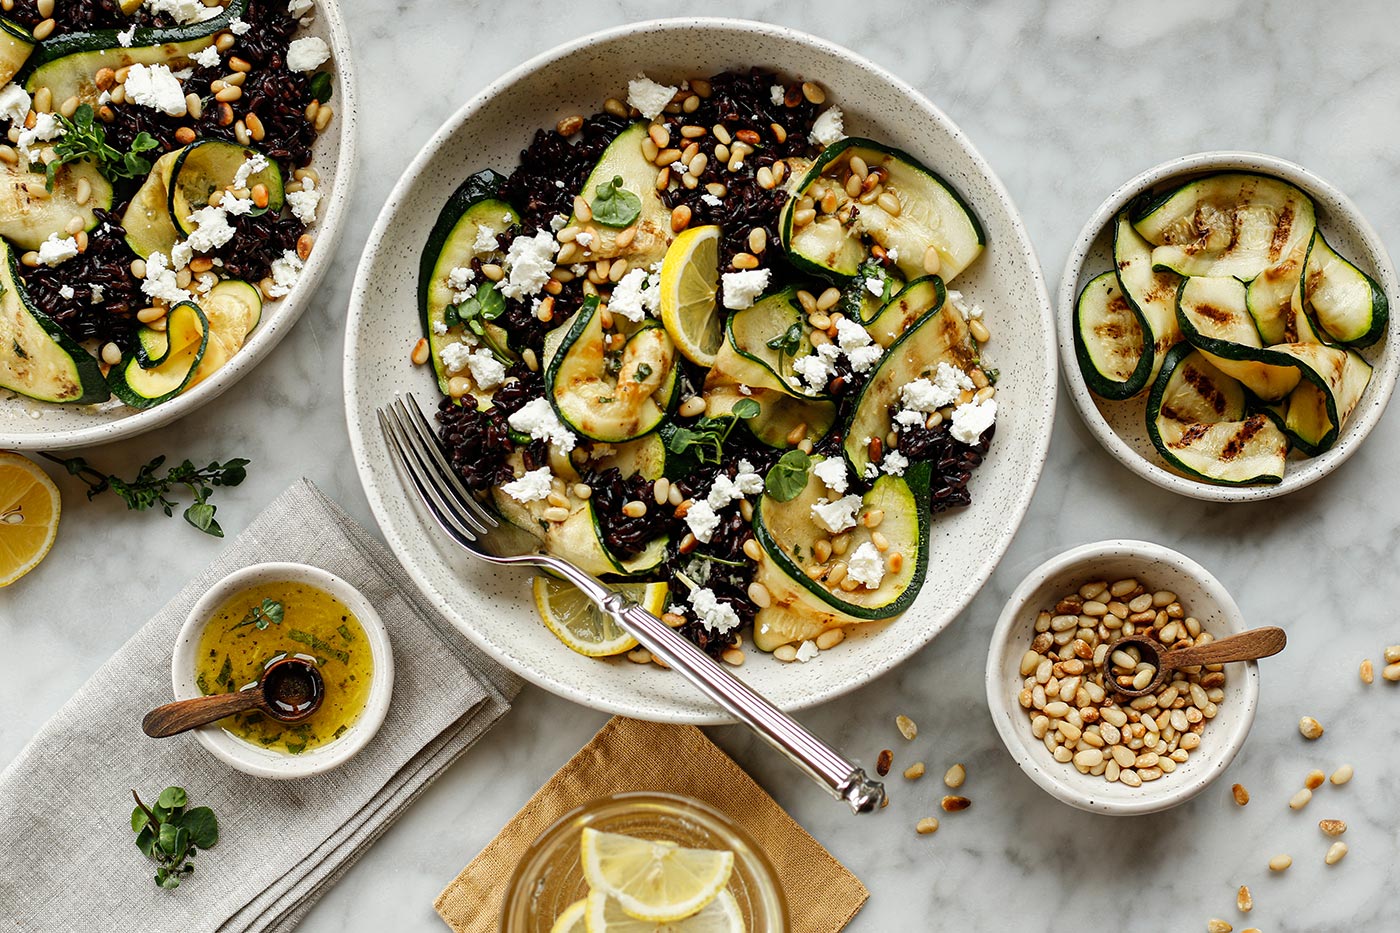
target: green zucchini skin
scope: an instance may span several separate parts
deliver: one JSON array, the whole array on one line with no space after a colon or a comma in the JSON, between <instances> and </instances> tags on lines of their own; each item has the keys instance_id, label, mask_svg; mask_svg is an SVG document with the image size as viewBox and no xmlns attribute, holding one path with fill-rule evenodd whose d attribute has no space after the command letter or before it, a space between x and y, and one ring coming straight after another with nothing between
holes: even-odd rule
<instances>
[{"instance_id":1,"label":"green zucchini skin","mask_svg":"<svg viewBox=\"0 0 1400 933\"><path fill-rule=\"evenodd\" d=\"M129 367L139 370L144 368L138 355L129 353L110 373L111 393L133 409L145 409L154 407L179 395L186 389L198 371L210 342L210 327L206 316L195 302L184 301L171 308L170 315L185 307L192 308L202 326L202 335L199 347L179 386L162 395L152 397L142 394L129 385L126 376ZM168 350L162 362L168 357Z\"/></svg>"},{"instance_id":2,"label":"green zucchini skin","mask_svg":"<svg viewBox=\"0 0 1400 933\"><path fill-rule=\"evenodd\" d=\"M437 261L456 223L469 208L480 201L497 198L506 178L499 173L488 169L470 176L460 184L443 206L430 232L420 257L417 297L422 322L426 334L428 326L428 295Z\"/></svg>"},{"instance_id":3,"label":"green zucchini skin","mask_svg":"<svg viewBox=\"0 0 1400 933\"><path fill-rule=\"evenodd\" d=\"M1081 373L1092 392L1103 398L1111 400L1123 400L1135 396L1146 387L1155 362L1151 328L1137 305L1130 301L1119 285L1114 273L1108 272L1094 277L1085 286L1075 304L1073 334L1075 352ZM1096 299L1095 291L1110 288L1118 294L1105 299L1110 306L1115 300L1136 319L1142 336L1137 364L1126 380L1117 381L1102 373L1094 361L1084 334L1085 325L1083 318L1087 302Z\"/></svg>"},{"instance_id":4,"label":"green zucchini skin","mask_svg":"<svg viewBox=\"0 0 1400 933\"><path fill-rule=\"evenodd\" d=\"M52 356L58 360L66 360L72 365L71 376L75 380L77 393L66 397L53 398L35 394L34 384L20 379L4 382L3 388L43 401L64 404L90 404L106 401L111 395L110 387L100 368L98 361L75 341L54 321L40 310L31 300L20 276L15 252L8 243L0 239L0 260L5 266L0 278L0 285L6 289L0 296L0 303L10 306L5 309L6 316L12 314L21 321L27 316L52 343L46 343L43 338L38 338L38 347L32 346L30 352L25 352L15 337L10 338L11 347L5 347L1 352L14 355L18 359L31 359L35 352Z\"/></svg>"}]
</instances>

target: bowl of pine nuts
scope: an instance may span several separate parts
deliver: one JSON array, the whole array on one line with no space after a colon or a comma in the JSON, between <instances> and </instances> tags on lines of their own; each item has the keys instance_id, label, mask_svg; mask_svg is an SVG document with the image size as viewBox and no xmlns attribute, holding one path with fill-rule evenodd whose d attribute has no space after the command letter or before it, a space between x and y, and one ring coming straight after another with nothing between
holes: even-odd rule
<instances>
[{"instance_id":1,"label":"bowl of pine nuts","mask_svg":"<svg viewBox=\"0 0 1400 933\"><path fill-rule=\"evenodd\" d=\"M1220 581L1194 560L1161 545L1131 540L1110 540L1078 546L1055 556L1029 573L1007 601L993 635L986 674L987 701L1000 737L1022 771L1049 794L1078 809L1113 815L1140 815L1172 808L1196 796L1228 768L1249 734L1259 697L1259 669L1254 661L1179 670L1155 692L1133 700L1115 692L1116 678L1142 677L1151 665L1110 648L1121 638L1134 634L1174 648L1201 644L1246 630L1244 615Z\"/></svg>"}]
</instances>

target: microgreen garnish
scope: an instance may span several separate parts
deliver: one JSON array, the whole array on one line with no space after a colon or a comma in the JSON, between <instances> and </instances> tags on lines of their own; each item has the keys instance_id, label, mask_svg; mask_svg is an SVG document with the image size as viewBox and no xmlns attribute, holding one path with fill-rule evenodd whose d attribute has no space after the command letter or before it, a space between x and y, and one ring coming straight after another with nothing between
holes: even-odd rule
<instances>
[{"instance_id":1,"label":"microgreen garnish","mask_svg":"<svg viewBox=\"0 0 1400 933\"><path fill-rule=\"evenodd\" d=\"M103 176L111 181L144 177L151 170L151 161L140 154L160 147L159 142L147 132L140 132L133 140L129 151L123 152L109 145L102 125L94 120L94 109L88 104L80 104L71 118L55 115L65 133L52 144L57 157L45 167L46 189L53 192L57 168L70 162L87 159L92 160Z\"/></svg>"},{"instance_id":2,"label":"microgreen garnish","mask_svg":"<svg viewBox=\"0 0 1400 933\"><path fill-rule=\"evenodd\" d=\"M648 364L644 362L638 364L634 371L634 380L639 383L643 382L653 374L653 368Z\"/></svg>"},{"instance_id":3,"label":"microgreen garnish","mask_svg":"<svg viewBox=\"0 0 1400 933\"><path fill-rule=\"evenodd\" d=\"M484 321L494 321L506 311L505 299L491 283L484 283L477 288L473 296L460 303L448 306L444 313L444 323L450 327L461 323L478 336L484 336Z\"/></svg>"},{"instance_id":4,"label":"microgreen garnish","mask_svg":"<svg viewBox=\"0 0 1400 933\"><path fill-rule=\"evenodd\" d=\"M157 456L140 468L135 478L130 482L92 468L82 457L61 458L45 453L44 457L65 467L69 474L79 478L89 487L87 493L89 500L110 489L125 502L129 510L145 511L157 505L170 518L177 503L168 497L177 487L184 486L194 495L194 501L184 509L183 516L190 525L211 536L223 537L223 530L215 519L216 507L208 502L216 487L231 487L239 485L246 477L247 458L234 458L223 463L213 462L199 469L188 459L166 471L165 475L159 476L155 473L166 461L165 455Z\"/></svg>"},{"instance_id":5,"label":"microgreen garnish","mask_svg":"<svg viewBox=\"0 0 1400 933\"><path fill-rule=\"evenodd\" d=\"M752 399L745 398L736 402L730 414L712 418L702 417L689 427L670 425L663 429L662 436L668 450L677 455L689 454L699 464L715 465L721 462L724 443L739 420L749 420L761 413L761 405Z\"/></svg>"},{"instance_id":6,"label":"microgreen garnish","mask_svg":"<svg viewBox=\"0 0 1400 933\"><path fill-rule=\"evenodd\" d=\"M135 844L145 855L159 863L154 879L159 888L170 889L178 887L183 877L192 873L195 867L189 862L199 850L213 847L218 841L218 823L213 811L207 806L185 809L189 799L184 788L171 786L163 791L153 806L147 806L133 789L132 794L137 804L131 815L131 826L136 835Z\"/></svg>"},{"instance_id":7,"label":"microgreen garnish","mask_svg":"<svg viewBox=\"0 0 1400 933\"><path fill-rule=\"evenodd\" d=\"M641 201L639 197L622 187L623 179L617 175L612 181L601 184L595 189L595 196L591 204L593 219L603 225L613 227L627 227L639 217L641 210Z\"/></svg>"},{"instance_id":8,"label":"microgreen garnish","mask_svg":"<svg viewBox=\"0 0 1400 933\"><path fill-rule=\"evenodd\" d=\"M766 346L779 354L779 371L785 370L784 361L795 357L801 348L804 331L802 321L795 321L782 333L766 342Z\"/></svg>"},{"instance_id":9,"label":"microgreen garnish","mask_svg":"<svg viewBox=\"0 0 1400 933\"><path fill-rule=\"evenodd\" d=\"M331 99L333 88L330 74L326 72L317 72L309 81L309 91L312 97L320 103L325 104Z\"/></svg>"},{"instance_id":10,"label":"microgreen garnish","mask_svg":"<svg viewBox=\"0 0 1400 933\"><path fill-rule=\"evenodd\" d=\"M251 608L242 620L231 627L235 629L251 625L256 627L260 631L265 630L272 624L279 624L283 621L285 608L282 602L265 597L260 604Z\"/></svg>"},{"instance_id":11,"label":"microgreen garnish","mask_svg":"<svg viewBox=\"0 0 1400 933\"><path fill-rule=\"evenodd\" d=\"M793 449L785 453L769 470L765 479L765 491L772 498L780 502L787 502L799 495L806 487L811 463L810 455L799 449Z\"/></svg>"}]
</instances>

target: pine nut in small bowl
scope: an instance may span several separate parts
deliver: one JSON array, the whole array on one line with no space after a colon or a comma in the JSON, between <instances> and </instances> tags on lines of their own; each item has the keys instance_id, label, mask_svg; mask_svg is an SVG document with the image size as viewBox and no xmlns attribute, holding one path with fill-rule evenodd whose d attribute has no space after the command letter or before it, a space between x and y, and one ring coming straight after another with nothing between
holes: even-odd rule
<instances>
[{"instance_id":1,"label":"pine nut in small bowl","mask_svg":"<svg viewBox=\"0 0 1400 933\"><path fill-rule=\"evenodd\" d=\"M1021 769L1046 792L1077 809L1113 815L1140 815L1168 809L1192 799L1228 768L1249 734L1259 697L1259 670L1254 660L1176 671L1156 692L1132 701L1114 691L1114 683L1145 685L1155 673L1145 659L1109 649L1124 636L1144 637L1174 648L1205 644L1246 630L1244 615L1222 584L1199 563L1169 548L1141 541L1111 540L1078 546L1055 556L1029 573L1009 598L994 631L986 674L988 702L998 733Z\"/></svg>"},{"instance_id":2,"label":"pine nut in small bowl","mask_svg":"<svg viewBox=\"0 0 1400 933\"><path fill-rule=\"evenodd\" d=\"M1072 401L1092 434L1114 458L1140 476L1174 493L1210 501L1255 501L1284 495L1321 479L1350 457L1380 419L1400 374L1400 355L1396 351L1400 283L1384 244L1356 204L1334 186L1297 164L1254 152L1206 152L1175 158L1141 173L1114 191L1092 215L1069 253L1056 302L1061 367Z\"/></svg>"}]
</instances>

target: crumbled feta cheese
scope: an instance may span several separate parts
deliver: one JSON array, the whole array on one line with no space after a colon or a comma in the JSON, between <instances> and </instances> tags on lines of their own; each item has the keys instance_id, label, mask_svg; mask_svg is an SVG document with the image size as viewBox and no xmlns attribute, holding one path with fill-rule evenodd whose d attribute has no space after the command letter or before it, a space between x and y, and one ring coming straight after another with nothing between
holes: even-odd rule
<instances>
[{"instance_id":1,"label":"crumbled feta cheese","mask_svg":"<svg viewBox=\"0 0 1400 933\"><path fill-rule=\"evenodd\" d=\"M279 298L288 294L298 281L301 272L304 267L304 262L294 250L285 250L283 256L273 261L270 271L274 282L268 289L268 295L273 298Z\"/></svg>"},{"instance_id":2,"label":"crumbled feta cheese","mask_svg":"<svg viewBox=\"0 0 1400 933\"><path fill-rule=\"evenodd\" d=\"M536 398L527 403L508 418L508 425L518 431L529 434L532 439L545 439L563 453L568 453L573 450L577 443L577 437L560 422L549 402L543 398Z\"/></svg>"},{"instance_id":3,"label":"crumbled feta cheese","mask_svg":"<svg viewBox=\"0 0 1400 933\"><path fill-rule=\"evenodd\" d=\"M467 368L472 349L467 343L455 342L444 345L440 351L440 355L445 371L449 374L456 374Z\"/></svg>"},{"instance_id":4,"label":"crumbled feta cheese","mask_svg":"<svg viewBox=\"0 0 1400 933\"><path fill-rule=\"evenodd\" d=\"M751 396L753 393L752 389L747 385L741 383L738 387L740 394L744 396Z\"/></svg>"},{"instance_id":5,"label":"crumbled feta cheese","mask_svg":"<svg viewBox=\"0 0 1400 933\"><path fill-rule=\"evenodd\" d=\"M835 534L855 526L857 513L862 505L862 499L860 495L850 494L834 501L821 498L810 508L814 518L831 533Z\"/></svg>"},{"instance_id":6,"label":"crumbled feta cheese","mask_svg":"<svg viewBox=\"0 0 1400 933\"><path fill-rule=\"evenodd\" d=\"M812 468L812 472L830 489L838 495L844 494L848 486L848 471L847 466L843 458L838 455L821 460Z\"/></svg>"},{"instance_id":7,"label":"crumbled feta cheese","mask_svg":"<svg viewBox=\"0 0 1400 933\"><path fill-rule=\"evenodd\" d=\"M308 177L303 180L303 186L301 191L289 192L285 193L285 201L298 220L307 225L314 223L322 194L316 187L313 179Z\"/></svg>"},{"instance_id":8,"label":"crumbled feta cheese","mask_svg":"<svg viewBox=\"0 0 1400 933\"><path fill-rule=\"evenodd\" d=\"M590 247L594 239L594 234L585 231L577 234L574 240L578 245L586 250Z\"/></svg>"},{"instance_id":9,"label":"crumbled feta cheese","mask_svg":"<svg viewBox=\"0 0 1400 933\"><path fill-rule=\"evenodd\" d=\"M733 479L722 473L717 475L705 499L712 509L720 509L732 502L743 498L748 495L755 495L764 492L764 480L758 473L754 472L750 464L747 471L741 469L745 464L741 463L740 470Z\"/></svg>"},{"instance_id":10,"label":"crumbled feta cheese","mask_svg":"<svg viewBox=\"0 0 1400 933\"><path fill-rule=\"evenodd\" d=\"M65 131L62 125L52 113L37 113L33 127L22 129L18 135L17 146L30 162L36 162L40 156L39 152L33 148L35 143L49 141L64 135Z\"/></svg>"},{"instance_id":11,"label":"crumbled feta cheese","mask_svg":"<svg viewBox=\"0 0 1400 933\"><path fill-rule=\"evenodd\" d=\"M909 460L895 448L891 450L886 451L880 465L885 474L895 476L902 476L909 465Z\"/></svg>"},{"instance_id":12,"label":"crumbled feta cheese","mask_svg":"<svg viewBox=\"0 0 1400 933\"><path fill-rule=\"evenodd\" d=\"M837 321L837 342L842 350L848 351L870 345L872 339L866 329L852 319L844 317Z\"/></svg>"},{"instance_id":13,"label":"crumbled feta cheese","mask_svg":"<svg viewBox=\"0 0 1400 933\"><path fill-rule=\"evenodd\" d=\"M785 88L780 84L775 84L770 87L770 99L773 105L783 105L786 93Z\"/></svg>"},{"instance_id":14,"label":"crumbled feta cheese","mask_svg":"<svg viewBox=\"0 0 1400 933\"><path fill-rule=\"evenodd\" d=\"M227 215L219 206L209 205L193 212L186 220L196 227L185 241L191 250L201 253L212 252L225 244L232 239L236 232L235 228L228 222Z\"/></svg>"},{"instance_id":15,"label":"crumbled feta cheese","mask_svg":"<svg viewBox=\"0 0 1400 933\"><path fill-rule=\"evenodd\" d=\"M188 266L194 255L193 249L186 240L175 244L171 249L169 256L169 266L177 272Z\"/></svg>"},{"instance_id":16,"label":"crumbled feta cheese","mask_svg":"<svg viewBox=\"0 0 1400 933\"><path fill-rule=\"evenodd\" d=\"M287 8L288 13L294 18L300 18L313 9L314 5L313 0L289 0Z\"/></svg>"},{"instance_id":17,"label":"crumbled feta cheese","mask_svg":"<svg viewBox=\"0 0 1400 933\"><path fill-rule=\"evenodd\" d=\"M472 248L475 255L482 255L492 253L498 249L498 232L488 225L482 225L478 229Z\"/></svg>"},{"instance_id":18,"label":"crumbled feta cheese","mask_svg":"<svg viewBox=\"0 0 1400 933\"><path fill-rule=\"evenodd\" d=\"M146 274L142 281L141 287L144 294L153 299L161 299L172 305L191 298L190 293L178 286L176 270L171 267L169 258L164 253L154 252L146 258Z\"/></svg>"},{"instance_id":19,"label":"crumbled feta cheese","mask_svg":"<svg viewBox=\"0 0 1400 933\"><path fill-rule=\"evenodd\" d=\"M330 58L330 48L323 38L315 36L308 36L293 40L289 45L285 58L285 63L288 70L303 72L314 70Z\"/></svg>"},{"instance_id":20,"label":"crumbled feta cheese","mask_svg":"<svg viewBox=\"0 0 1400 933\"><path fill-rule=\"evenodd\" d=\"M807 662L818 656L820 650L814 640L804 640L799 646L793 660L803 663Z\"/></svg>"},{"instance_id":21,"label":"crumbled feta cheese","mask_svg":"<svg viewBox=\"0 0 1400 933\"><path fill-rule=\"evenodd\" d=\"M568 217L563 214L557 214L551 220L549 225L551 230L556 233L568 225ZM557 183L559 187L563 187L563 181Z\"/></svg>"},{"instance_id":22,"label":"crumbled feta cheese","mask_svg":"<svg viewBox=\"0 0 1400 933\"><path fill-rule=\"evenodd\" d=\"M825 389L834 372L834 364L840 353L839 347L830 343L817 346L812 354L793 361L793 369L803 380L809 388L819 391Z\"/></svg>"},{"instance_id":23,"label":"crumbled feta cheese","mask_svg":"<svg viewBox=\"0 0 1400 933\"><path fill-rule=\"evenodd\" d=\"M251 177L267 168L269 164L267 157L261 153L256 153L250 158L246 159L240 164L235 172L233 180L230 187L234 189L240 189L248 186L248 182Z\"/></svg>"},{"instance_id":24,"label":"crumbled feta cheese","mask_svg":"<svg viewBox=\"0 0 1400 933\"><path fill-rule=\"evenodd\" d=\"M970 402L959 406L954 410L950 432L954 439L968 445L976 444L984 432L994 424L996 415L996 401L990 398L979 402Z\"/></svg>"},{"instance_id":25,"label":"crumbled feta cheese","mask_svg":"<svg viewBox=\"0 0 1400 933\"><path fill-rule=\"evenodd\" d=\"M725 308L732 310L742 310L752 306L756 298L760 296L769 284L771 273L770 269L752 269L722 274L721 278Z\"/></svg>"},{"instance_id":26,"label":"crumbled feta cheese","mask_svg":"<svg viewBox=\"0 0 1400 933\"><path fill-rule=\"evenodd\" d=\"M127 102L157 110L171 116L184 116L187 112L186 98L180 82L172 73L169 67L163 64L147 65L137 63L130 66L124 86Z\"/></svg>"},{"instance_id":27,"label":"crumbled feta cheese","mask_svg":"<svg viewBox=\"0 0 1400 933\"><path fill-rule=\"evenodd\" d=\"M221 54L216 46L211 45L191 55L191 60L196 64L204 68L214 68L219 66L221 62Z\"/></svg>"},{"instance_id":28,"label":"crumbled feta cheese","mask_svg":"<svg viewBox=\"0 0 1400 933\"><path fill-rule=\"evenodd\" d=\"M970 390L975 386L969 377L959 369L944 362L940 362L932 379L922 378L911 381L901 388L901 399L905 408L927 413L954 404L962 390Z\"/></svg>"},{"instance_id":29,"label":"crumbled feta cheese","mask_svg":"<svg viewBox=\"0 0 1400 933\"><path fill-rule=\"evenodd\" d=\"M546 499L552 491L552 473L548 466L524 473L520 478L503 484L501 489L505 493L523 504Z\"/></svg>"},{"instance_id":30,"label":"crumbled feta cheese","mask_svg":"<svg viewBox=\"0 0 1400 933\"><path fill-rule=\"evenodd\" d=\"M886 280L883 275L868 276L864 281L866 288L872 295L878 298L883 298Z\"/></svg>"},{"instance_id":31,"label":"crumbled feta cheese","mask_svg":"<svg viewBox=\"0 0 1400 933\"><path fill-rule=\"evenodd\" d=\"M228 29L236 36L241 36L246 34L251 30L252 26L238 17L234 17L230 22Z\"/></svg>"},{"instance_id":32,"label":"crumbled feta cheese","mask_svg":"<svg viewBox=\"0 0 1400 933\"><path fill-rule=\"evenodd\" d=\"M475 278L475 271L467 266L453 267L449 272L446 281L448 288L457 291L465 290Z\"/></svg>"},{"instance_id":33,"label":"crumbled feta cheese","mask_svg":"<svg viewBox=\"0 0 1400 933\"><path fill-rule=\"evenodd\" d=\"M79 251L75 237L60 239L57 233L51 233L45 241L40 244L38 251L38 261L43 264L52 267L78 255Z\"/></svg>"},{"instance_id":34,"label":"crumbled feta cheese","mask_svg":"<svg viewBox=\"0 0 1400 933\"><path fill-rule=\"evenodd\" d=\"M507 280L499 284L498 289L504 297L518 300L539 292L548 281L554 265L553 258L559 248L549 231L541 230L532 238L519 236L511 244L504 261L508 273Z\"/></svg>"},{"instance_id":35,"label":"crumbled feta cheese","mask_svg":"<svg viewBox=\"0 0 1400 933\"><path fill-rule=\"evenodd\" d=\"M885 572L884 560L874 544L868 541L860 544L848 559L847 577L871 589L878 587L883 579Z\"/></svg>"},{"instance_id":36,"label":"crumbled feta cheese","mask_svg":"<svg viewBox=\"0 0 1400 933\"><path fill-rule=\"evenodd\" d=\"M432 327L433 333L439 336L445 335L448 331L448 327L444 321L438 320L440 321L434 321Z\"/></svg>"},{"instance_id":37,"label":"crumbled feta cheese","mask_svg":"<svg viewBox=\"0 0 1400 933\"><path fill-rule=\"evenodd\" d=\"M872 462L868 462L863 471L864 478L868 480L873 480L877 478L879 474L879 466Z\"/></svg>"},{"instance_id":38,"label":"crumbled feta cheese","mask_svg":"<svg viewBox=\"0 0 1400 933\"><path fill-rule=\"evenodd\" d=\"M94 284L90 286L91 303L96 304L103 302L105 299L105 292L102 286Z\"/></svg>"},{"instance_id":39,"label":"crumbled feta cheese","mask_svg":"<svg viewBox=\"0 0 1400 933\"><path fill-rule=\"evenodd\" d=\"M118 42L121 47L132 47L134 40L134 34L137 28L134 24L127 29L117 33L117 38Z\"/></svg>"},{"instance_id":40,"label":"crumbled feta cheese","mask_svg":"<svg viewBox=\"0 0 1400 933\"><path fill-rule=\"evenodd\" d=\"M926 424L927 418L926 414L918 411L905 409L899 411L892 417L895 424L902 428L915 428L922 427Z\"/></svg>"},{"instance_id":41,"label":"crumbled feta cheese","mask_svg":"<svg viewBox=\"0 0 1400 933\"><path fill-rule=\"evenodd\" d=\"M627 103L638 110L645 119L650 120L658 115L670 104L679 88L660 84L643 74L628 82L628 90Z\"/></svg>"},{"instance_id":42,"label":"crumbled feta cheese","mask_svg":"<svg viewBox=\"0 0 1400 933\"><path fill-rule=\"evenodd\" d=\"M844 138L843 113L838 107L832 106L820 114L814 122L809 137L812 142L820 146L829 146Z\"/></svg>"},{"instance_id":43,"label":"crumbled feta cheese","mask_svg":"<svg viewBox=\"0 0 1400 933\"><path fill-rule=\"evenodd\" d=\"M689 601L696 613L698 620L720 633L727 633L737 627L740 623L739 617L731 606L718 600L712 590L701 586L690 593Z\"/></svg>"},{"instance_id":44,"label":"crumbled feta cheese","mask_svg":"<svg viewBox=\"0 0 1400 933\"><path fill-rule=\"evenodd\" d=\"M201 22L222 14L223 10L221 6L208 7L200 0L145 0L144 6L152 14L166 14L177 23L181 25Z\"/></svg>"},{"instance_id":45,"label":"crumbled feta cheese","mask_svg":"<svg viewBox=\"0 0 1400 933\"><path fill-rule=\"evenodd\" d=\"M686 522L691 532L697 540L703 543L710 542L715 531L718 527L720 519L714 509L704 500L697 500L692 503L685 516Z\"/></svg>"},{"instance_id":46,"label":"crumbled feta cheese","mask_svg":"<svg viewBox=\"0 0 1400 933\"><path fill-rule=\"evenodd\" d=\"M858 373L864 373L873 367L884 354L884 349L876 343L848 351L846 355L854 371Z\"/></svg>"},{"instance_id":47,"label":"crumbled feta cheese","mask_svg":"<svg viewBox=\"0 0 1400 933\"><path fill-rule=\"evenodd\" d=\"M639 268L629 270L615 286L608 302L608 307L611 312L622 316L633 322L640 322L648 314L655 315L659 308L660 300L660 291L659 282L652 282L647 270Z\"/></svg>"},{"instance_id":48,"label":"crumbled feta cheese","mask_svg":"<svg viewBox=\"0 0 1400 933\"><path fill-rule=\"evenodd\" d=\"M702 202L711 207L721 207L724 201L719 197L711 193L707 192L701 196Z\"/></svg>"},{"instance_id":49,"label":"crumbled feta cheese","mask_svg":"<svg viewBox=\"0 0 1400 933\"><path fill-rule=\"evenodd\" d=\"M887 250L887 260L892 263L897 263L899 256L899 252L897 246L891 245Z\"/></svg>"},{"instance_id":50,"label":"crumbled feta cheese","mask_svg":"<svg viewBox=\"0 0 1400 933\"><path fill-rule=\"evenodd\" d=\"M14 122L16 126L22 126L26 119L32 105L31 97L20 84L8 83L0 92L0 118L7 119Z\"/></svg>"},{"instance_id":51,"label":"crumbled feta cheese","mask_svg":"<svg viewBox=\"0 0 1400 933\"><path fill-rule=\"evenodd\" d=\"M71 285L62 285L59 290L60 296L65 299L70 300L75 297L75 291Z\"/></svg>"},{"instance_id":52,"label":"crumbled feta cheese","mask_svg":"<svg viewBox=\"0 0 1400 933\"><path fill-rule=\"evenodd\" d=\"M506 368L488 349L480 349L475 351L468 357L467 362L470 372L478 387L483 390L493 389L502 384L506 374Z\"/></svg>"},{"instance_id":53,"label":"crumbled feta cheese","mask_svg":"<svg viewBox=\"0 0 1400 933\"><path fill-rule=\"evenodd\" d=\"M681 175L685 174L689 171L689 167L687 163L677 159L669 167L675 172Z\"/></svg>"}]
</instances>

